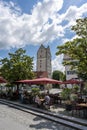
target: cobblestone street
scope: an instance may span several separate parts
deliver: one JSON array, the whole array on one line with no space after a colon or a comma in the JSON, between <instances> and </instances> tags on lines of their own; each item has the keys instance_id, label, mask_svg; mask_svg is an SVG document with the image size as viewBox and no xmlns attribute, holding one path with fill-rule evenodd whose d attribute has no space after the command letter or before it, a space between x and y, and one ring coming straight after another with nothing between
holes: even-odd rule
<instances>
[{"instance_id":1,"label":"cobblestone street","mask_svg":"<svg viewBox=\"0 0 87 130\"><path fill-rule=\"evenodd\" d=\"M59 124L52 122L42 118L36 116L31 114L27 113L24 112L10 107L5 105L1 105L0 103L0 130L73 130L75 129L71 129Z\"/></svg>"}]
</instances>

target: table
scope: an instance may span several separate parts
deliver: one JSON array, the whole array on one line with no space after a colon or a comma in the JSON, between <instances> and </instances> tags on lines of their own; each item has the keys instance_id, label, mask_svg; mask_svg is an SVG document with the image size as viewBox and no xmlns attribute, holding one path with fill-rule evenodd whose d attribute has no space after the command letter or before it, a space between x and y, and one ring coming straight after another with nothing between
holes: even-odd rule
<instances>
[{"instance_id":1,"label":"table","mask_svg":"<svg viewBox=\"0 0 87 130\"><path fill-rule=\"evenodd\" d=\"M81 103L76 105L82 107L87 108L87 103Z\"/></svg>"},{"instance_id":2,"label":"table","mask_svg":"<svg viewBox=\"0 0 87 130\"><path fill-rule=\"evenodd\" d=\"M40 99L41 102L45 101L43 100L45 99Z\"/></svg>"}]
</instances>

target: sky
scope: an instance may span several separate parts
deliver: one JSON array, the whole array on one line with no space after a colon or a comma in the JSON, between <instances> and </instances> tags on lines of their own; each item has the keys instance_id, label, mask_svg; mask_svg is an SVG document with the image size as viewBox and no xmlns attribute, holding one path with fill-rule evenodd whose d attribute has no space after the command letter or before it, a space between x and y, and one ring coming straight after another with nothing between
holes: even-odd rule
<instances>
[{"instance_id":1,"label":"sky","mask_svg":"<svg viewBox=\"0 0 87 130\"><path fill-rule=\"evenodd\" d=\"M75 23L76 19L81 18L87 17L87 0L0 0L0 59L7 57L8 57L8 53L14 53L18 48L22 48L26 50L26 54L30 56L30 57L34 57L34 70L36 70L36 55L39 48L42 43L46 48L49 44L50 48L52 57L52 71L57 70L59 70L63 72L65 68L62 64L63 55L56 56L57 48L57 46L59 46L63 44L67 41L69 41L76 37L75 32L72 31L71 28Z\"/></svg>"}]
</instances>

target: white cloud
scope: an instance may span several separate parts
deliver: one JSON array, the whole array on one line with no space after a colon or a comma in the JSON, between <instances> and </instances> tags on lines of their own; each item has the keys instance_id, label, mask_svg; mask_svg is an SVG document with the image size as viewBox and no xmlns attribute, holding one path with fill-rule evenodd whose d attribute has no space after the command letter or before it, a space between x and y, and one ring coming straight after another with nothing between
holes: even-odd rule
<instances>
[{"instance_id":1,"label":"white cloud","mask_svg":"<svg viewBox=\"0 0 87 130\"><path fill-rule=\"evenodd\" d=\"M72 39L64 38L62 40L61 45L64 44L69 41L72 41L77 38L80 38L80 36L76 35L71 38Z\"/></svg>"},{"instance_id":2,"label":"white cloud","mask_svg":"<svg viewBox=\"0 0 87 130\"><path fill-rule=\"evenodd\" d=\"M87 12L87 4L85 4L78 8L79 7L74 6L70 6L65 13L60 15L58 12L61 8L62 9L63 4L63 0L45 0L42 2L38 2L33 8L31 12L31 14L26 14L22 13L22 11L17 5L12 2L8 3L2 1L1 3L0 1L0 48L7 48L22 47L28 44L32 44L34 45L43 43L47 43L52 41L57 38L62 37L64 37L65 32L68 27L69 27L74 23L76 18L82 17L83 14ZM61 22L65 20L68 20L68 24L66 26L62 26L61 23Z\"/></svg>"},{"instance_id":3,"label":"white cloud","mask_svg":"<svg viewBox=\"0 0 87 130\"><path fill-rule=\"evenodd\" d=\"M27 44L38 44L50 41L55 39L58 35L62 36L63 30L61 25L57 27L57 25L55 24L53 24L53 18L56 17L56 13L61 9L63 4L63 0L45 0L41 3L42 2L38 2L33 8L31 14L24 14L20 13L22 12L20 8L12 2L8 3L4 2L0 2L0 48L4 48L18 47L22 47L26 45ZM49 22L49 21L49 17L52 21L51 25Z\"/></svg>"},{"instance_id":4,"label":"white cloud","mask_svg":"<svg viewBox=\"0 0 87 130\"><path fill-rule=\"evenodd\" d=\"M67 38L63 38L65 39L62 39L62 44L66 43L67 42L71 40Z\"/></svg>"},{"instance_id":5,"label":"white cloud","mask_svg":"<svg viewBox=\"0 0 87 130\"><path fill-rule=\"evenodd\" d=\"M36 71L36 60L34 60L33 63L33 71Z\"/></svg>"},{"instance_id":6,"label":"white cloud","mask_svg":"<svg viewBox=\"0 0 87 130\"><path fill-rule=\"evenodd\" d=\"M70 22L64 27L65 29L70 27L75 24L77 23L75 22L76 20L77 19L82 17L84 13L87 13L87 3L86 3L84 4L80 7L79 8L76 6L70 6L67 10L65 14L62 14L61 18L62 16L62 20L64 20L64 19Z\"/></svg>"},{"instance_id":7,"label":"white cloud","mask_svg":"<svg viewBox=\"0 0 87 130\"><path fill-rule=\"evenodd\" d=\"M62 65L63 55L58 55L60 56L56 56L54 60L52 60L52 71L57 70L58 70L62 72L66 71L65 70L65 67Z\"/></svg>"}]
</instances>

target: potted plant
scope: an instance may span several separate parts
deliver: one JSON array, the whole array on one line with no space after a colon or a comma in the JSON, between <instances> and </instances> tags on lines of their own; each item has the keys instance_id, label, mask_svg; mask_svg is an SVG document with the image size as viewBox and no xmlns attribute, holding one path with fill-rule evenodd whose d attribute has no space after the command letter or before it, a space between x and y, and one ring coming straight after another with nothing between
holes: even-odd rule
<instances>
[{"instance_id":1,"label":"potted plant","mask_svg":"<svg viewBox=\"0 0 87 130\"><path fill-rule=\"evenodd\" d=\"M33 101L35 101L35 97L36 95L40 95L40 89L38 88L32 88L31 94L32 92Z\"/></svg>"},{"instance_id":2,"label":"potted plant","mask_svg":"<svg viewBox=\"0 0 87 130\"><path fill-rule=\"evenodd\" d=\"M73 87L73 91L74 93L78 93L79 89L79 86L78 85L74 85Z\"/></svg>"},{"instance_id":3,"label":"potted plant","mask_svg":"<svg viewBox=\"0 0 87 130\"><path fill-rule=\"evenodd\" d=\"M65 102L65 106L66 110L71 110L72 108L71 99L70 101L71 88L64 88L62 92L61 91L61 96L62 98Z\"/></svg>"},{"instance_id":4,"label":"potted plant","mask_svg":"<svg viewBox=\"0 0 87 130\"><path fill-rule=\"evenodd\" d=\"M82 90L83 95L87 95L87 82L83 84L85 85L84 86L83 91Z\"/></svg>"},{"instance_id":5,"label":"potted plant","mask_svg":"<svg viewBox=\"0 0 87 130\"><path fill-rule=\"evenodd\" d=\"M76 101L78 98L77 94L73 93L71 93L70 98L71 101Z\"/></svg>"}]
</instances>

